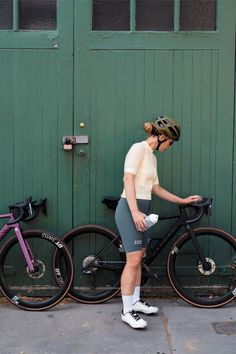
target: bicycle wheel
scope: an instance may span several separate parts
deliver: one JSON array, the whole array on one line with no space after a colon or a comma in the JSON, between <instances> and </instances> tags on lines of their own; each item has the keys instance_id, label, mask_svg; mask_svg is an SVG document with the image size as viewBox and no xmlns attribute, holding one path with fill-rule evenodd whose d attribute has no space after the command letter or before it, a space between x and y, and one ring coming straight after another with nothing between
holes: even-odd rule
<instances>
[{"instance_id":1,"label":"bicycle wheel","mask_svg":"<svg viewBox=\"0 0 236 354\"><path fill-rule=\"evenodd\" d=\"M73 260L63 242L52 234L47 232L36 230L30 230L22 233L23 238L33 257L35 270L32 274L29 269L17 238L16 236L11 237L4 245L0 253L0 279L2 291L8 300L13 304L21 308L28 310L42 310L49 309L63 299L71 285L73 276ZM54 255L56 251L60 257L60 267L54 268L53 263Z\"/></svg>"},{"instance_id":2,"label":"bicycle wheel","mask_svg":"<svg viewBox=\"0 0 236 354\"><path fill-rule=\"evenodd\" d=\"M228 303L235 298L236 294L236 239L231 235L220 229L208 227L209 228L196 228L193 231L207 261L207 268L202 263L191 238L188 233L182 235L173 245L170 251L167 262L167 269L169 280L175 291L179 294L182 299L195 306L205 308L216 308Z\"/></svg>"},{"instance_id":3,"label":"bicycle wheel","mask_svg":"<svg viewBox=\"0 0 236 354\"><path fill-rule=\"evenodd\" d=\"M69 295L74 299L80 302L87 303L102 303L114 297L120 291L120 277L125 261L125 254L122 248L120 238L109 229L96 225L84 225L68 232L63 238L63 240L66 244L74 258L75 274L72 287L69 292Z\"/></svg>"}]
</instances>

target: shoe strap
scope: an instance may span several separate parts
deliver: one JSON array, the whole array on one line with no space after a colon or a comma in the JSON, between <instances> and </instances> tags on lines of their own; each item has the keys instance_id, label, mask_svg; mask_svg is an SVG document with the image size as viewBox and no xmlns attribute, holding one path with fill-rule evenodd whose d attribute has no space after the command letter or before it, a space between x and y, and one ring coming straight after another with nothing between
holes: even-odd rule
<instances>
[{"instance_id":1,"label":"shoe strap","mask_svg":"<svg viewBox=\"0 0 236 354\"><path fill-rule=\"evenodd\" d=\"M143 304L145 306L149 308L152 306L147 303L147 302L140 300L138 301Z\"/></svg>"},{"instance_id":2,"label":"shoe strap","mask_svg":"<svg viewBox=\"0 0 236 354\"><path fill-rule=\"evenodd\" d=\"M133 310L129 312L132 317L137 321L141 320L141 317Z\"/></svg>"}]
</instances>

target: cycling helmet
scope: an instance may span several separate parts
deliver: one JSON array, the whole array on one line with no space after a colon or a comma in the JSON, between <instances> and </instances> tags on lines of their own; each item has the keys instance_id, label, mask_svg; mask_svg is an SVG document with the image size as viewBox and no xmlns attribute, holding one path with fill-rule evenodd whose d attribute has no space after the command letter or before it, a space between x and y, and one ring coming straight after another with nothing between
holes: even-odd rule
<instances>
[{"instance_id":1,"label":"cycling helmet","mask_svg":"<svg viewBox=\"0 0 236 354\"><path fill-rule=\"evenodd\" d=\"M179 124L173 119L169 117L163 116L159 116L155 119L154 123L154 127L152 133L157 136L163 134L167 136L169 138L175 141L178 141L180 137L180 132L181 130Z\"/></svg>"}]
</instances>

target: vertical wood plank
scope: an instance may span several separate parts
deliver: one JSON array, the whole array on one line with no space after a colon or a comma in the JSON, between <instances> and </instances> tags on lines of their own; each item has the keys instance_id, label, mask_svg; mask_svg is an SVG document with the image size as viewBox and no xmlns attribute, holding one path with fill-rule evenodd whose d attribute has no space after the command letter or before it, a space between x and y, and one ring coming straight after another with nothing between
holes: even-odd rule
<instances>
[{"instance_id":1,"label":"vertical wood plank","mask_svg":"<svg viewBox=\"0 0 236 354\"><path fill-rule=\"evenodd\" d=\"M19 0L13 0L13 29L14 31L18 31L19 23L18 24L19 20Z\"/></svg>"}]
</instances>

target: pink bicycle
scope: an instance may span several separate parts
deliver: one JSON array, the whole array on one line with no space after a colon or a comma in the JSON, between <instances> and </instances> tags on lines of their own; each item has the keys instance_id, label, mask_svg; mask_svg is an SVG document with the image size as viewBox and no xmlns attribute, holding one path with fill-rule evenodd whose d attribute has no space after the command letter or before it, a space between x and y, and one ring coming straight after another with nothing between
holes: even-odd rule
<instances>
[{"instance_id":1,"label":"pink bicycle","mask_svg":"<svg viewBox=\"0 0 236 354\"><path fill-rule=\"evenodd\" d=\"M66 294L72 283L74 271L72 258L63 241L50 232L39 230L32 230L22 231L21 224L22 221L30 221L38 215L40 208L46 215L46 198L40 200L40 202L32 201L31 197L22 203L17 203L9 206L10 213L0 215L0 218L8 218L8 220L0 231L0 241L8 234L10 230L14 230L14 234L3 246L0 251L0 283L1 289L6 298L14 305L23 309L36 311L48 309L60 302ZM58 262L56 263L54 259L56 253Z\"/></svg>"}]
</instances>

